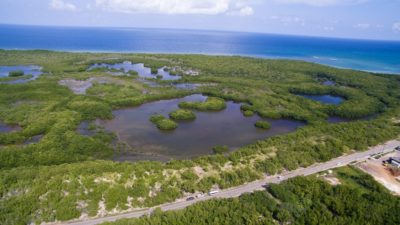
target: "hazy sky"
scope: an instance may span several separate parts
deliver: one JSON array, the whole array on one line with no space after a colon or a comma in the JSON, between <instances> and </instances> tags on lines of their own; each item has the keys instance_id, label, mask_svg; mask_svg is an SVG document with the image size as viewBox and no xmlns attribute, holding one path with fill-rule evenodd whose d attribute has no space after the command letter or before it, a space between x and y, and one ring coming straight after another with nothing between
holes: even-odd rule
<instances>
[{"instance_id":1,"label":"hazy sky","mask_svg":"<svg viewBox=\"0 0 400 225\"><path fill-rule=\"evenodd\" d=\"M376 39L391 39L400 40L400 0L34 0L0 0L0 23L7 24L51 25L74 26L95 26L169 28L245 31L255 32L340 37Z\"/></svg>"}]
</instances>

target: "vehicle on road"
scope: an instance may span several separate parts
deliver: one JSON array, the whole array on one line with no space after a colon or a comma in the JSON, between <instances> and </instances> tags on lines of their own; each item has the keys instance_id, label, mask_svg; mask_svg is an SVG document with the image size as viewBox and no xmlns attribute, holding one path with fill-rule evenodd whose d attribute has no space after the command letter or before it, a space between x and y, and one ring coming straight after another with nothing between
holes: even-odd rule
<instances>
[{"instance_id":1,"label":"vehicle on road","mask_svg":"<svg viewBox=\"0 0 400 225\"><path fill-rule=\"evenodd\" d=\"M278 179L281 180L283 179L283 176L278 176Z\"/></svg>"},{"instance_id":2,"label":"vehicle on road","mask_svg":"<svg viewBox=\"0 0 400 225\"><path fill-rule=\"evenodd\" d=\"M209 195L213 195L219 192L219 190L214 190L212 191L211 191L207 194Z\"/></svg>"},{"instance_id":3,"label":"vehicle on road","mask_svg":"<svg viewBox=\"0 0 400 225\"><path fill-rule=\"evenodd\" d=\"M400 151L400 146L396 146L398 147L395 147L395 150Z\"/></svg>"},{"instance_id":4,"label":"vehicle on road","mask_svg":"<svg viewBox=\"0 0 400 225\"><path fill-rule=\"evenodd\" d=\"M187 201L191 201L195 199L195 197L189 197L185 200Z\"/></svg>"}]
</instances>

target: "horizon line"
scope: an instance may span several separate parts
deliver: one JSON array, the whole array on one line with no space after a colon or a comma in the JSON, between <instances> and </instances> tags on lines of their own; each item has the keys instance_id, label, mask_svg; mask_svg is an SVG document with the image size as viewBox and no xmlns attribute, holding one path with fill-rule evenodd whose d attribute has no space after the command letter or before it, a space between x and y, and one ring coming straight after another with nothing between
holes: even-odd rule
<instances>
[{"instance_id":1,"label":"horizon line","mask_svg":"<svg viewBox=\"0 0 400 225\"><path fill-rule=\"evenodd\" d=\"M249 31L227 30L205 29L184 28L180 28L148 27L143 27L111 26L105 26L73 25L51 25L29 24L23 24L1 23L0 21L0 26L19 26L42 27L66 28L98 28L111 29L109 28L116 29L137 29L160 30L170 30L191 31L214 32L219 32L224 33L222 32L233 33L245 33L252 34L269 35L286 36L301 37L314 38L337 39L346 40L365 41L388 42L393 42L400 43L400 40L396 39L382 39L362 38L346 37L338 36L340 37L332 36L309 35L297 34L274 33L266 32Z\"/></svg>"}]
</instances>

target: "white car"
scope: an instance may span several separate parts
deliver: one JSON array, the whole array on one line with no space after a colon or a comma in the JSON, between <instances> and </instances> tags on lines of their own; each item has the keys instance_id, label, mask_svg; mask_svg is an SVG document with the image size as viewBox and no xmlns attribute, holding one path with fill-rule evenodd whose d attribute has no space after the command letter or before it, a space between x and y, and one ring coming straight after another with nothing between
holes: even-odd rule
<instances>
[{"instance_id":1,"label":"white car","mask_svg":"<svg viewBox=\"0 0 400 225\"><path fill-rule=\"evenodd\" d=\"M213 190L215 191L211 191L207 194L212 195L213 195L219 192L219 190Z\"/></svg>"}]
</instances>

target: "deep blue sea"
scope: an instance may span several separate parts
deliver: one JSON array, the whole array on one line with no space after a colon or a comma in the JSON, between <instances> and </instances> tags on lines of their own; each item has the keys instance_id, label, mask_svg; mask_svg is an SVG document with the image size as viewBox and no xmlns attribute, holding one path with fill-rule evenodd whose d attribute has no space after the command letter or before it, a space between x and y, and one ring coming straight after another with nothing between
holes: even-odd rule
<instances>
[{"instance_id":1,"label":"deep blue sea","mask_svg":"<svg viewBox=\"0 0 400 225\"><path fill-rule=\"evenodd\" d=\"M0 49L39 49L67 51L114 52L176 53L189 53L219 55L238 55L271 58L280 58L302 60L343 68L348 68L375 72L394 73L400 74L400 42L341 39L295 36L268 34L232 32L186 30L156 29L128 28L99 28L65 27L28 26L12 25L0 25Z\"/></svg>"}]
</instances>

